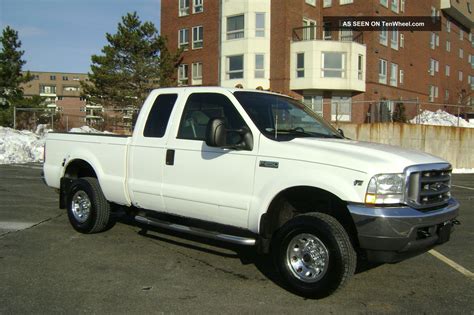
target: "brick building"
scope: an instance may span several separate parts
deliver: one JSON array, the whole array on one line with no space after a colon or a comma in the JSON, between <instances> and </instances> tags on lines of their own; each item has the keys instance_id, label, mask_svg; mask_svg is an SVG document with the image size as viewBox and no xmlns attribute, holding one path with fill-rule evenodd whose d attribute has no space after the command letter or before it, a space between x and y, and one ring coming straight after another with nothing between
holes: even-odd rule
<instances>
[{"instance_id":1,"label":"brick building","mask_svg":"<svg viewBox=\"0 0 474 315\"><path fill-rule=\"evenodd\" d=\"M161 33L167 37L170 49L181 47L185 49L177 75L180 85L204 85L241 86L252 89L261 88L281 92L300 99L328 119L340 121L360 122L389 120L397 103L405 103L408 116L413 116L419 108L411 105L415 101L427 108L437 109L442 104L470 104L470 96L474 83L474 51L472 30L474 18L470 0L239 0L169 0L161 2ZM332 16L439 16L441 23L441 31L410 31L388 30L356 32L350 30L330 31L325 26L325 19Z\"/></svg>"},{"instance_id":2,"label":"brick building","mask_svg":"<svg viewBox=\"0 0 474 315\"><path fill-rule=\"evenodd\" d=\"M86 124L91 125L102 120L102 116L98 113L103 111L101 106L91 106L87 105L85 100L81 98L81 90L80 81L88 81L88 75L83 73L42 72L33 71L29 73L34 77L31 81L22 85L25 97L36 95L44 97L49 108L57 110L61 112L61 122L64 128L72 128L82 126Z\"/></svg>"}]
</instances>

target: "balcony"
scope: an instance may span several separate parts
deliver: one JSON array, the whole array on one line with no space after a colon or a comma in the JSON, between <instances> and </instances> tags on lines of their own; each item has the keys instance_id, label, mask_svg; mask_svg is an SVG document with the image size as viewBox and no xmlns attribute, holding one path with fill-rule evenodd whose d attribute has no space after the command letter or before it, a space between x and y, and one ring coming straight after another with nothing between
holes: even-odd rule
<instances>
[{"instance_id":1,"label":"balcony","mask_svg":"<svg viewBox=\"0 0 474 315\"><path fill-rule=\"evenodd\" d=\"M290 89L295 90L333 90L366 92L365 79L366 47L363 43L363 33L350 30L327 30L321 27L313 26L299 27L293 30L293 39L291 46Z\"/></svg>"},{"instance_id":2,"label":"balcony","mask_svg":"<svg viewBox=\"0 0 474 315\"><path fill-rule=\"evenodd\" d=\"M469 29L472 29L474 26L474 7L473 9L474 4L469 0L440 0L440 8L444 11L449 15L458 21L464 26Z\"/></svg>"}]
</instances>

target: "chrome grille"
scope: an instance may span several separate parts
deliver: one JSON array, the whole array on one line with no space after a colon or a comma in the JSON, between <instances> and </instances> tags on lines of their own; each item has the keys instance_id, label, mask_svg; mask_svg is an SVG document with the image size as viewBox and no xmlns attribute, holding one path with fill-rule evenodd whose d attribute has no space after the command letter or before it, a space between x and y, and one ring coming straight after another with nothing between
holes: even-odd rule
<instances>
[{"instance_id":1,"label":"chrome grille","mask_svg":"<svg viewBox=\"0 0 474 315\"><path fill-rule=\"evenodd\" d=\"M407 176L407 202L409 205L419 209L426 209L441 206L447 204L451 196L450 192L451 188L451 168L449 164L436 164L434 165L427 165L409 168Z\"/></svg>"}]
</instances>

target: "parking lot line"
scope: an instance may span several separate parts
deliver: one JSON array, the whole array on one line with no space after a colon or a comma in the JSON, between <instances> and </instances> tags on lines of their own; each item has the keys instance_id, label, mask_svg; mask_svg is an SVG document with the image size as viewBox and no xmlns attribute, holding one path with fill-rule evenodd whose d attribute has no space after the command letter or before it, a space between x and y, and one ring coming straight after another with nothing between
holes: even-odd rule
<instances>
[{"instance_id":1,"label":"parking lot line","mask_svg":"<svg viewBox=\"0 0 474 315\"><path fill-rule=\"evenodd\" d=\"M451 185L454 187L466 189L470 190L474 190L474 188L470 187L455 185Z\"/></svg>"},{"instance_id":2,"label":"parking lot line","mask_svg":"<svg viewBox=\"0 0 474 315\"><path fill-rule=\"evenodd\" d=\"M473 273L455 262L440 253L435 250L431 249L433 250L428 251L429 253L458 271L467 277L472 280L474 280L474 273Z\"/></svg>"}]
</instances>

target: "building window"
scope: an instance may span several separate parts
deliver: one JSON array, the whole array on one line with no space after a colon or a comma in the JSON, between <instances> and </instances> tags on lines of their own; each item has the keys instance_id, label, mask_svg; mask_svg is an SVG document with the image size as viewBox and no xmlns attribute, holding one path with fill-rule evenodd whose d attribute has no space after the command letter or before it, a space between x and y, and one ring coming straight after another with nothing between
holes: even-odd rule
<instances>
[{"instance_id":1,"label":"building window","mask_svg":"<svg viewBox=\"0 0 474 315\"><path fill-rule=\"evenodd\" d=\"M445 74L446 76L450 76L450 67L451 66L447 65L445 67Z\"/></svg>"},{"instance_id":2,"label":"building window","mask_svg":"<svg viewBox=\"0 0 474 315\"><path fill-rule=\"evenodd\" d=\"M352 29L346 28L342 28L340 31L340 40L343 41L352 41L353 39L353 33Z\"/></svg>"},{"instance_id":3,"label":"building window","mask_svg":"<svg viewBox=\"0 0 474 315\"><path fill-rule=\"evenodd\" d=\"M363 68L364 70L363 61L363 55L360 55L359 53L358 58L358 80L363 80Z\"/></svg>"},{"instance_id":4,"label":"building window","mask_svg":"<svg viewBox=\"0 0 474 315\"><path fill-rule=\"evenodd\" d=\"M404 34L400 34L400 48L403 48L404 46Z\"/></svg>"},{"instance_id":5,"label":"building window","mask_svg":"<svg viewBox=\"0 0 474 315\"><path fill-rule=\"evenodd\" d=\"M39 75L34 74L33 77L34 80L39 80Z\"/></svg>"},{"instance_id":6,"label":"building window","mask_svg":"<svg viewBox=\"0 0 474 315\"><path fill-rule=\"evenodd\" d=\"M338 52L322 52L322 66L323 64L322 73L321 77L338 78L345 78L345 54Z\"/></svg>"},{"instance_id":7,"label":"building window","mask_svg":"<svg viewBox=\"0 0 474 315\"><path fill-rule=\"evenodd\" d=\"M459 71L458 76L459 81L463 81L463 72L461 71Z\"/></svg>"},{"instance_id":8,"label":"building window","mask_svg":"<svg viewBox=\"0 0 474 315\"><path fill-rule=\"evenodd\" d=\"M243 61L244 56L242 55L239 55L235 56L231 56L227 57L227 79L242 79L244 76L244 59Z\"/></svg>"},{"instance_id":9,"label":"building window","mask_svg":"<svg viewBox=\"0 0 474 315\"><path fill-rule=\"evenodd\" d=\"M63 86L63 92L78 92L79 90L79 86Z\"/></svg>"},{"instance_id":10,"label":"building window","mask_svg":"<svg viewBox=\"0 0 474 315\"><path fill-rule=\"evenodd\" d=\"M387 61L383 59L379 59L379 83L386 84L387 82Z\"/></svg>"},{"instance_id":11,"label":"building window","mask_svg":"<svg viewBox=\"0 0 474 315\"><path fill-rule=\"evenodd\" d=\"M404 83L404 72L403 70L399 70L399 81L400 85L403 85Z\"/></svg>"},{"instance_id":12,"label":"building window","mask_svg":"<svg viewBox=\"0 0 474 315\"><path fill-rule=\"evenodd\" d=\"M190 10L189 5L189 0L179 0L179 16L184 16L189 15Z\"/></svg>"},{"instance_id":13,"label":"building window","mask_svg":"<svg viewBox=\"0 0 474 315\"><path fill-rule=\"evenodd\" d=\"M303 101L305 105L321 116L323 116L323 97L320 95L311 95L309 96L304 96L304 97Z\"/></svg>"},{"instance_id":14,"label":"building window","mask_svg":"<svg viewBox=\"0 0 474 315\"><path fill-rule=\"evenodd\" d=\"M380 4L385 7L388 8L388 0L380 0Z\"/></svg>"},{"instance_id":15,"label":"building window","mask_svg":"<svg viewBox=\"0 0 474 315\"><path fill-rule=\"evenodd\" d=\"M438 87L436 86L430 85L429 90L429 100L430 102L434 102L434 99L438 97Z\"/></svg>"},{"instance_id":16,"label":"building window","mask_svg":"<svg viewBox=\"0 0 474 315\"><path fill-rule=\"evenodd\" d=\"M446 51L449 52L451 51L451 44L449 40L447 40L446 43Z\"/></svg>"},{"instance_id":17,"label":"building window","mask_svg":"<svg viewBox=\"0 0 474 315\"><path fill-rule=\"evenodd\" d=\"M50 80L56 80L56 76L54 75L50 75Z\"/></svg>"},{"instance_id":18,"label":"building window","mask_svg":"<svg viewBox=\"0 0 474 315\"><path fill-rule=\"evenodd\" d=\"M398 65L394 63L391 63L390 81L390 85L395 87L398 86L398 81L397 83L398 75Z\"/></svg>"},{"instance_id":19,"label":"building window","mask_svg":"<svg viewBox=\"0 0 474 315\"><path fill-rule=\"evenodd\" d=\"M202 63L198 62L199 63L193 63L192 66L192 84L195 85L201 85L202 83Z\"/></svg>"},{"instance_id":20,"label":"building window","mask_svg":"<svg viewBox=\"0 0 474 315\"><path fill-rule=\"evenodd\" d=\"M189 45L189 29L180 29L179 32L179 39L178 44L179 48L184 48L182 49L187 50Z\"/></svg>"},{"instance_id":21,"label":"building window","mask_svg":"<svg viewBox=\"0 0 474 315\"><path fill-rule=\"evenodd\" d=\"M330 40L332 39L332 35L331 24L330 22L325 22L323 25L323 39L326 40Z\"/></svg>"},{"instance_id":22,"label":"building window","mask_svg":"<svg viewBox=\"0 0 474 315\"><path fill-rule=\"evenodd\" d=\"M430 67L429 71L431 76L434 76L435 72L439 72L439 63L438 61L434 59L430 59Z\"/></svg>"},{"instance_id":23,"label":"building window","mask_svg":"<svg viewBox=\"0 0 474 315\"><path fill-rule=\"evenodd\" d=\"M405 5L405 0L401 0L400 3L400 12L405 12L405 8L406 4Z\"/></svg>"},{"instance_id":24,"label":"building window","mask_svg":"<svg viewBox=\"0 0 474 315\"><path fill-rule=\"evenodd\" d=\"M459 50L459 58L461 58L462 59L464 55L463 53L463 49L461 47Z\"/></svg>"},{"instance_id":25,"label":"building window","mask_svg":"<svg viewBox=\"0 0 474 315\"><path fill-rule=\"evenodd\" d=\"M227 19L227 39L230 40L235 39L244 38L244 15L237 15L239 16L235 16L229 17Z\"/></svg>"},{"instance_id":26,"label":"building window","mask_svg":"<svg viewBox=\"0 0 474 315\"><path fill-rule=\"evenodd\" d=\"M353 0L341 0L339 1L340 5L350 4L353 3Z\"/></svg>"},{"instance_id":27,"label":"building window","mask_svg":"<svg viewBox=\"0 0 474 315\"><path fill-rule=\"evenodd\" d=\"M303 78L305 75L305 71L304 67L305 67L304 53L297 53L296 58L297 56L296 78Z\"/></svg>"},{"instance_id":28,"label":"building window","mask_svg":"<svg viewBox=\"0 0 474 315\"><path fill-rule=\"evenodd\" d=\"M380 44L387 46L388 44L388 32L386 27L382 27L379 36L379 40Z\"/></svg>"},{"instance_id":29,"label":"building window","mask_svg":"<svg viewBox=\"0 0 474 315\"><path fill-rule=\"evenodd\" d=\"M56 86L52 85L41 85L40 88L40 93L45 94L56 94Z\"/></svg>"},{"instance_id":30,"label":"building window","mask_svg":"<svg viewBox=\"0 0 474 315\"><path fill-rule=\"evenodd\" d=\"M332 5L332 0L324 0L323 2L323 6L324 8L331 7Z\"/></svg>"},{"instance_id":31,"label":"building window","mask_svg":"<svg viewBox=\"0 0 474 315\"><path fill-rule=\"evenodd\" d=\"M448 33L451 32L451 22L448 20L446 20L446 30Z\"/></svg>"},{"instance_id":32,"label":"building window","mask_svg":"<svg viewBox=\"0 0 474 315\"><path fill-rule=\"evenodd\" d=\"M432 32L430 38L430 47L431 49L435 49L436 46L439 46L439 35L435 33Z\"/></svg>"},{"instance_id":33,"label":"building window","mask_svg":"<svg viewBox=\"0 0 474 315\"><path fill-rule=\"evenodd\" d=\"M470 55L470 57L469 61L471 65L471 68L474 69L474 55Z\"/></svg>"},{"instance_id":34,"label":"building window","mask_svg":"<svg viewBox=\"0 0 474 315\"><path fill-rule=\"evenodd\" d=\"M316 0L305 0L306 3L312 5L312 6L316 6Z\"/></svg>"},{"instance_id":35,"label":"building window","mask_svg":"<svg viewBox=\"0 0 474 315\"><path fill-rule=\"evenodd\" d=\"M449 90L446 89L445 92L445 101L447 102L449 99L450 93L449 95Z\"/></svg>"},{"instance_id":36,"label":"building window","mask_svg":"<svg viewBox=\"0 0 474 315\"><path fill-rule=\"evenodd\" d=\"M391 33L391 48L397 50L398 50L399 40L399 33L398 29L393 29Z\"/></svg>"},{"instance_id":37,"label":"building window","mask_svg":"<svg viewBox=\"0 0 474 315\"><path fill-rule=\"evenodd\" d=\"M265 37L265 13L256 13L255 18L256 16L256 31L255 36L258 37Z\"/></svg>"},{"instance_id":38,"label":"building window","mask_svg":"<svg viewBox=\"0 0 474 315\"><path fill-rule=\"evenodd\" d=\"M392 0L391 6L391 10L396 13L399 13L399 0Z\"/></svg>"},{"instance_id":39,"label":"building window","mask_svg":"<svg viewBox=\"0 0 474 315\"><path fill-rule=\"evenodd\" d=\"M462 29L460 29L459 36L459 40L463 41L463 35L464 33Z\"/></svg>"},{"instance_id":40,"label":"building window","mask_svg":"<svg viewBox=\"0 0 474 315\"><path fill-rule=\"evenodd\" d=\"M255 78L264 78L265 74L264 65L264 54L256 54L255 57Z\"/></svg>"},{"instance_id":41,"label":"building window","mask_svg":"<svg viewBox=\"0 0 474 315\"><path fill-rule=\"evenodd\" d=\"M312 40L316 39L316 32L315 34L316 28L316 21L304 18L303 21L303 28L304 26L303 33L303 40Z\"/></svg>"},{"instance_id":42,"label":"building window","mask_svg":"<svg viewBox=\"0 0 474 315\"><path fill-rule=\"evenodd\" d=\"M193 13L199 13L203 12L203 0L193 0Z\"/></svg>"},{"instance_id":43,"label":"building window","mask_svg":"<svg viewBox=\"0 0 474 315\"><path fill-rule=\"evenodd\" d=\"M351 121L351 108L352 106L351 101L351 97L347 96L332 96L331 103L331 120L334 121Z\"/></svg>"},{"instance_id":44,"label":"building window","mask_svg":"<svg viewBox=\"0 0 474 315\"><path fill-rule=\"evenodd\" d=\"M193 37L192 48L194 49L198 49L203 47L203 28L202 26L192 27Z\"/></svg>"},{"instance_id":45,"label":"building window","mask_svg":"<svg viewBox=\"0 0 474 315\"><path fill-rule=\"evenodd\" d=\"M189 82L188 77L188 65L186 64L180 64L178 70L178 85L188 85Z\"/></svg>"},{"instance_id":46,"label":"building window","mask_svg":"<svg viewBox=\"0 0 474 315\"><path fill-rule=\"evenodd\" d=\"M432 6L431 9L431 17L436 17L437 16L437 12L436 8Z\"/></svg>"},{"instance_id":47,"label":"building window","mask_svg":"<svg viewBox=\"0 0 474 315\"><path fill-rule=\"evenodd\" d=\"M68 76L62 76L62 80L64 81L68 81Z\"/></svg>"}]
</instances>

